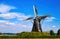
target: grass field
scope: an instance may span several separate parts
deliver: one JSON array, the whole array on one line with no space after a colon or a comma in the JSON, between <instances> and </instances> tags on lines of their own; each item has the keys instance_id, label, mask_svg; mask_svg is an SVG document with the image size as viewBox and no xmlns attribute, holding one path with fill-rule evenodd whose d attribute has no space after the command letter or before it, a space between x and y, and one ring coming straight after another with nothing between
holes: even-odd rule
<instances>
[{"instance_id":1,"label":"grass field","mask_svg":"<svg viewBox=\"0 0 60 39\"><path fill-rule=\"evenodd\" d=\"M60 39L60 38L0 38L1 39Z\"/></svg>"},{"instance_id":2,"label":"grass field","mask_svg":"<svg viewBox=\"0 0 60 39\"><path fill-rule=\"evenodd\" d=\"M16 34L16 36L0 36L0 39L60 39L60 36L52 36L47 32L24 32Z\"/></svg>"},{"instance_id":3,"label":"grass field","mask_svg":"<svg viewBox=\"0 0 60 39\"><path fill-rule=\"evenodd\" d=\"M29 36L27 37L31 36L34 37L45 36L49 36L51 35L47 32L21 32L23 33L18 33L17 36L23 36L21 37Z\"/></svg>"}]
</instances>

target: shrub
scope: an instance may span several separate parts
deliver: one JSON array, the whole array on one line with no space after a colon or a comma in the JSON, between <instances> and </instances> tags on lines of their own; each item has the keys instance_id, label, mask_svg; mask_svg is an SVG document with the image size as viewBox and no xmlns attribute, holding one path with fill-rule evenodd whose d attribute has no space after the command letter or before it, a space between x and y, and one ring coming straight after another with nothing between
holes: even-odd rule
<instances>
[{"instance_id":1,"label":"shrub","mask_svg":"<svg viewBox=\"0 0 60 39\"><path fill-rule=\"evenodd\" d=\"M60 35L60 28L57 32L57 35Z\"/></svg>"},{"instance_id":2,"label":"shrub","mask_svg":"<svg viewBox=\"0 0 60 39\"><path fill-rule=\"evenodd\" d=\"M54 31L52 30L50 30L50 35L55 35Z\"/></svg>"}]
</instances>

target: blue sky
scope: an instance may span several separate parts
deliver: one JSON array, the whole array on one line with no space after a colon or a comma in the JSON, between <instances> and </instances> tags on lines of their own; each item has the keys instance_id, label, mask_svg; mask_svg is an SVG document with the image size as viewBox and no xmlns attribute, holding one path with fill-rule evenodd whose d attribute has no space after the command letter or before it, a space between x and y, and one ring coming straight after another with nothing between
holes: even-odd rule
<instances>
[{"instance_id":1,"label":"blue sky","mask_svg":"<svg viewBox=\"0 0 60 39\"><path fill-rule=\"evenodd\" d=\"M51 31L51 29L55 31L53 32L57 32L58 29L60 29L60 24L59 26L60 22L60 16L59 18L60 12L60 0L0 0L0 32L1 32L5 33L3 32L7 33L5 32L10 33L8 32L13 33L17 33L21 32L26 31L30 32L32 28L33 24L33 22L32 24L33 20L27 21L21 21L29 17L34 17L33 5L36 5L37 11L38 9L38 14L39 16L49 14L52 16L46 18L45 20L41 22L43 31L47 32L45 31L49 32L50 29Z\"/></svg>"}]
</instances>

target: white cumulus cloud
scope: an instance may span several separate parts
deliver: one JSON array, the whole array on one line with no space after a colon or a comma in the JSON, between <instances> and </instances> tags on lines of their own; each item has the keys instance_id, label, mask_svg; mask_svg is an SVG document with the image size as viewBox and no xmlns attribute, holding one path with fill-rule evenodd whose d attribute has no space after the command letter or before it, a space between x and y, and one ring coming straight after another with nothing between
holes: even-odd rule
<instances>
[{"instance_id":1,"label":"white cumulus cloud","mask_svg":"<svg viewBox=\"0 0 60 39\"><path fill-rule=\"evenodd\" d=\"M0 4L0 14L1 12L0 17L6 19L10 19L17 18L18 20L22 20L29 17L31 16L29 14L28 16L22 13L14 12L8 12L12 9L16 9L16 7L11 6L3 4Z\"/></svg>"},{"instance_id":2,"label":"white cumulus cloud","mask_svg":"<svg viewBox=\"0 0 60 39\"><path fill-rule=\"evenodd\" d=\"M14 23L3 20L0 20L0 29L3 29L1 30L0 31L5 32L13 32L14 33L26 31L31 31L32 27L32 25L29 26L24 24L18 23Z\"/></svg>"},{"instance_id":3,"label":"white cumulus cloud","mask_svg":"<svg viewBox=\"0 0 60 39\"><path fill-rule=\"evenodd\" d=\"M57 26L54 25L51 27L55 28Z\"/></svg>"},{"instance_id":4,"label":"white cumulus cloud","mask_svg":"<svg viewBox=\"0 0 60 39\"><path fill-rule=\"evenodd\" d=\"M51 22L57 18L53 17L48 17L44 20L47 22Z\"/></svg>"},{"instance_id":5,"label":"white cumulus cloud","mask_svg":"<svg viewBox=\"0 0 60 39\"><path fill-rule=\"evenodd\" d=\"M0 4L0 13L4 13L8 12L12 9L16 9L16 7L10 6L4 4Z\"/></svg>"},{"instance_id":6,"label":"white cumulus cloud","mask_svg":"<svg viewBox=\"0 0 60 39\"><path fill-rule=\"evenodd\" d=\"M29 17L30 17L30 15L26 15L22 13L18 12L8 12L12 9L16 9L16 7L11 6L3 4L0 4L0 14L1 12L0 17L1 18L5 19L4 20L0 20L0 29L3 29L1 30L0 31L1 32L15 32L13 33L17 32L30 31L31 31L32 27L32 25L26 24L25 25L23 21L23 25L21 22L16 23L13 21L14 22L10 22L10 20L10 19L14 19L15 18L20 21L25 19ZM5 20L6 19L8 19L9 21Z\"/></svg>"},{"instance_id":7,"label":"white cumulus cloud","mask_svg":"<svg viewBox=\"0 0 60 39\"><path fill-rule=\"evenodd\" d=\"M1 17L5 19L11 19L15 18L19 20L23 20L31 16L29 15L27 15L27 16L23 14L20 14L19 12L19 14L15 12L10 13L0 14L0 18Z\"/></svg>"}]
</instances>

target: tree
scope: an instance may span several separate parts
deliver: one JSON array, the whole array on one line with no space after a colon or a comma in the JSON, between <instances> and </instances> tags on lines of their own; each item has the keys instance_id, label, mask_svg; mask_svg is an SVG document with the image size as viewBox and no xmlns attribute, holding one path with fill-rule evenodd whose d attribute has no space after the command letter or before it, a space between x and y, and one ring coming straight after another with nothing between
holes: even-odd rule
<instances>
[{"instance_id":1,"label":"tree","mask_svg":"<svg viewBox=\"0 0 60 39\"><path fill-rule=\"evenodd\" d=\"M50 35L55 35L54 31L52 30L50 30Z\"/></svg>"},{"instance_id":2,"label":"tree","mask_svg":"<svg viewBox=\"0 0 60 39\"><path fill-rule=\"evenodd\" d=\"M57 35L60 35L60 28L57 32Z\"/></svg>"}]
</instances>

